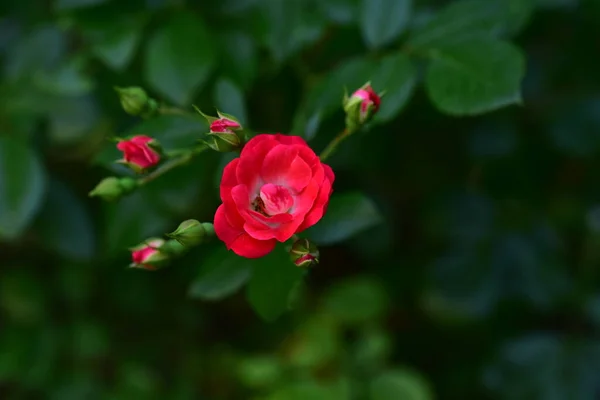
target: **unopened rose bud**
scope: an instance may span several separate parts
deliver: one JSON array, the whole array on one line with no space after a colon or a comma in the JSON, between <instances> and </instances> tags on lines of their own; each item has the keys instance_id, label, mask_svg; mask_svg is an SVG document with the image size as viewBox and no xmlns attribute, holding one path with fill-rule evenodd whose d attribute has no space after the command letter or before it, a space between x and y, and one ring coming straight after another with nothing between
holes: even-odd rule
<instances>
[{"instance_id":1,"label":"unopened rose bud","mask_svg":"<svg viewBox=\"0 0 600 400\"><path fill-rule=\"evenodd\" d=\"M237 150L242 146L245 140L243 129L239 121L234 116L217 111L218 117L212 117L205 114L196 108L197 111L206 119L209 124L210 131L208 134L210 138L204 141L211 149L221 152L228 152Z\"/></svg>"},{"instance_id":2,"label":"unopened rose bud","mask_svg":"<svg viewBox=\"0 0 600 400\"><path fill-rule=\"evenodd\" d=\"M169 259L168 255L161 251L161 248L165 243L164 239L152 238L131 249L132 259L132 264L130 264L130 268L136 268L150 270L156 270L163 266Z\"/></svg>"},{"instance_id":3,"label":"unopened rose bud","mask_svg":"<svg viewBox=\"0 0 600 400\"><path fill-rule=\"evenodd\" d=\"M154 99L150 98L142 88L138 87L129 87L123 88L115 87L120 99L121 104L125 112L131 115L140 116L144 118L148 118L156 114L158 110L158 104Z\"/></svg>"},{"instance_id":4,"label":"unopened rose bud","mask_svg":"<svg viewBox=\"0 0 600 400\"><path fill-rule=\"evenodd\" d=\"M311 242L307 239L299 239L293 244L289 253L292 261L297 267L308 267L315 264L319 263L319 251L315 244Z\"/></svg>"},{"instance_id":5,"label":"unopened rose bud","mask_svg":"<svg viewBox=\"0 0 600 400\"><path fill-rule=\"evenodd\" d=\"M124 195L131 193L137 186L137 180L127 177L120 178L114 177L109 177L102 180L89 194L90 197L95 197L97 196L109 201L115 200Z\"/></svg>"},{"instance_id":6,"label":"unopened rose bud","mask_svg":"<svg viewBox=\"0 0 600 400\"><path fill-rule=\"evenodd\" d=\"M148 136L142 135L137 135L128 140L120 140L116 147L123 153L123 159L118 161L118 162L128 166L135 171L139 173L143 172L149 168L153 167L158 164L161 158L160 151L160 144L154 139Z\"/></svg>"},{"instance_id":7,"label":"unopened rose bud","mask_svg":"<svg viewBox=\"0 0 600 400\"><path fill-rule=\"evenodd\" d=\"M356 91L349 97L345 96L344 103L344 110L346 113L346 127L352 132L369 121L375 115L379 108L381 100L381 96L375 92L369 82Z\"/></svg>"},{"instance_id":8,"label":"unopened rose bud","mask_svg":"<svg viewBox=\"0 0 600 400\"><path fill-rule=\"evenodd\" d=\"M212 236L214 233L213 225L209 223L201 223L195 219L190 219L181 223L175 231L167 235L168 236L174 239L184 246L189 247L197 245L203 242L208 237Z\"/></svg>"}]
</instances>

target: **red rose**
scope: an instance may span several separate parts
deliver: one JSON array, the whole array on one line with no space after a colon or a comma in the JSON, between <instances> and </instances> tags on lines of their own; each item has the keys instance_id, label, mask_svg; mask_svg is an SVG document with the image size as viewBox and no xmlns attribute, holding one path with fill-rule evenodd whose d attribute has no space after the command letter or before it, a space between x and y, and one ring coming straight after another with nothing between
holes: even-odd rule
<instances>
[{"instance_id":1,"label":"red rose","mask_svg":"<svg viewBox=\"0 0 600 400\"><path fill-rule=\"evenodd\" d=\"M147 144L153 140L153 138L143 135L139 135L127 140L122 140L117 145L118 149L123 152L125 162L140 169L145 169L154 166L160 161L160 155Z\"/></svg>"},{"instance_id":2,"label":"red rose","mask_svg":"<svg viewBox=\"0 0 600 400\"><path fill-rule=\"evenodd\" d=\"M262 134L251 139L244 147L239 158L234 159L225 167L220 186L220 196L223 202L216 211L214 225L216 235L226 244L227 248L239 255L249 258L260 258L272 251L277 241L284 242L319 221L326 210L331 193L334 174L329 166L321 163L319 158L301 137L294 136Z\"/></svg>"}]
</instances>

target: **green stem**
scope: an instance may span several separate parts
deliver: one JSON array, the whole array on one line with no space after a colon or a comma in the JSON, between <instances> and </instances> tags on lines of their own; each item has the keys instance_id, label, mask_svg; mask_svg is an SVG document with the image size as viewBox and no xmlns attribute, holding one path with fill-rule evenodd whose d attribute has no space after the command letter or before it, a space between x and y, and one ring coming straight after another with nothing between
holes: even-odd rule
<instances>
[{"instance_id":1,"label":"green stem","mask_svg":"<svg viewBox=\"0 0 600 400\"><path fill-rule=\"evenodd\" d=\"M171 115L182 116L192 118L198 118L198 115L194 113L175 107L164 106L160 106L158 109L158 113L162 115Z\"/></svg>"},{"instance_id":2,"label":"green stem","mask_svg":"<svg viewBox=\"0 0 600 400\"><path fill-rule=\"evenodd\" d=\"M209 148L206 146L200 146L181 155L168 160L167 162L151 173L139 179L138 180L138 186L144 185L152 181L166 173L171 170L177 167L185 164L192 160L194 156L198 155L204 151Z\"/></svg>"},{"instance_id":3,"label":"green stem","mask_svg":"<svg viewBox=\"0 0 600 400\"><path fill-rule=\"evenodd\" d=\"M346 128L336 136L327 146L321 153L320 156L321 161L325 161L336 149L339 144L349 136L353 132Z\"/></svg>"}]
</instances>

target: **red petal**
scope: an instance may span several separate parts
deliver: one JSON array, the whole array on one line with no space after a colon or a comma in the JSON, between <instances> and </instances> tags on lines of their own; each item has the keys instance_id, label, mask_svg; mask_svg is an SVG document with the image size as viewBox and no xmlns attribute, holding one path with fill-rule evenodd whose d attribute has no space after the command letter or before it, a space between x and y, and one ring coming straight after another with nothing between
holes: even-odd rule
<instances>
[{"instance_id":1,"label":"red petal","mask_svg":"<svg viewBox=\"0 0 600 400\"><path fill-rule=\"evenodd\" d=\"M276 244L276 240L257 240L244 233L241 235L231 244L230 249L231 250L238 255L247 258L259 258L265 256L273 250Z\"/></svg>"},{"instance_id":2,"label":"red petal","mask_svg":"<svg viewBox=\"0 0 600 400\"><path fill-rule=\"evenodd\" d=\"M304 139L298 136L278 134L280 133L271 136L275 136L273 137L282 144L289 145L297 145L308 146L308 145Z\"/></svg>"},{"instance_id":3,"label":"red petal","mask_svg":"<svg viewBox=\"0 0 600 400\"><path fill-rule=\"evenodd\" d=\"M262 165L261 175L265 183L272 183L278 185L286 186L297 192L301 191L310 182L312 175L311 169L303 159L297 156L298 152L297 146L278 145L267 154Z\"/></svg>"},{"instance_id":4,"label":"red petal","mask_svg":"<svg viewBox=\"0 0 600 400\"><path fill-rule=\"evenodd\" d=\"M221 180L220 187L220 196L222 201L226 201L225 200L232 188L238 184L237 180L236 171L238 165L240 160L238 157L229 163L225 166Z\"/></svg>"},{"instance_id":5,"label":"red petal","mask_svg":"<svg viewBox=\"0 0 600 400\"><path fill-rule=\"evenodd\" d=\"M261 140L256 145L251 148L251 151L247 151L245 146L240 156L240 161L237 168L237 179L238 183L247 185L250 190L254 191L258 181L262 165L266 155L271 149L277 145L277 142L273 140Z\"/></svg>"}]
</instances>

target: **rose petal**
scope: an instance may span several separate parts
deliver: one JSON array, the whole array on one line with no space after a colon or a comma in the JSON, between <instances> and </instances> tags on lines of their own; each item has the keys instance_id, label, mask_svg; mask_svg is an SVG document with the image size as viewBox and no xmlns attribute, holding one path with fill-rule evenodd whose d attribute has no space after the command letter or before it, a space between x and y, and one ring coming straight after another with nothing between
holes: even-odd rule
<instances>
[{"instance_id":1,"label":"rose petal","mask_svg":"<svg viewBox=\"0 0 600 400\"><path fill-rule=\"evenodd\" d=\"M265 183L270 183L285 186L292 189L296 192L301 191L310 182L312 175L311 169L305 161L301 158L297 157L298 151L295 146L278 145L267 154L262 164L261 175Z\"/></svg>"},{"instance_id":2,"label":"rose petal","mask_svg":"<svg viewBox=\"0 0 600 400\"><path fill-rule=\"evenodd\" d=\"M297 145L308 146L306 141L302 138L298 136L291 135L287 135L279 134L280 133L273 135L274 139L285 145Z\"/></svg>"},{"instance_id":3,"label":"rose petal","mask_svg":"<svg viewBox=\"0 0 600 400\"><path fill-rule=\"evenodd\" d=\"M257 240L251 237L241 229L229 225L228 221L226 217L225 206L221 205L217 210L215 215L214 226L217 237L224 242L228 249L240 256L248 258L259 258L271 252L276 244L276 240L269 240L265 241Z\"/></svg>"},{"instance_id":4,"label":"rose petal","mask_svg":"<svg viewBox=\"0 0 600 400\"><path fill-rule=\"evenodd\" d=\"M253 153L246 153L242 152L240 156L240 161L236 170L237 178L238 183L247 185L249 189L253 191L258 190L257 186L262 164L268 152L277 145L277 142L273 140L262 140L253 147Z\"/></svg>"},{"instance_id":5,"label":"rose petal","mask_svg":"<svg viewBox=\"0 0 600 400\"><path fill-rule=\"evenodd\" d=\"M240 159L236 158L226 165L224 169L220 185L220 196L222 201L224 201L231 189L238 184L236 173L237 167L239 163Z\"/></svg>"}]
</instances>

